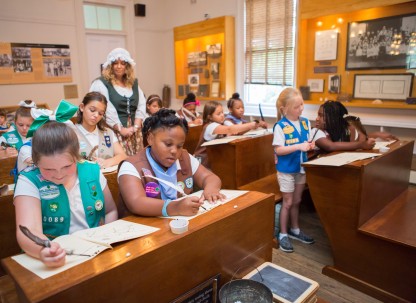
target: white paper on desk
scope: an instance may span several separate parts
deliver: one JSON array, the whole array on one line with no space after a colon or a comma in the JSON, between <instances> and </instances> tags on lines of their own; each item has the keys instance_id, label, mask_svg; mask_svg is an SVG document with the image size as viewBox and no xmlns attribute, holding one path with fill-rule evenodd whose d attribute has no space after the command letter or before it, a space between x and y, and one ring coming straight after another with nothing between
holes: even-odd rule
<instances>
[{"instance_id":1,"label":"white paper on desk","mask_svg":"<svg viewBox=\"0 0 416 303\"><path fill-rule=\"evenodd\" d=\"M359 160L361 160L378 156L382 155L378 153L369 153L347 152L343 152L345 153L341 153L334 155L322 157L315 160L309 161L305 163L309 164L318 165L337 166L341 166Z\"/></svg>"},{"instance_id":2,"label":"white paper on desk","mask_svg":"<svg viewBox=\"0 0 416 303\"><path fill-rule=\"evenodd\" d=\"M106 168L102 168L101 171L103 173L110 173L116 171L118 167L118 165L113 165L115 166L111 166Z\"/></svg>"},{"instance_id":3,"label":"white paper on desk","mask_svg":"<svg viewBox=\"0 0 416 303\"><path fill-rule=\"evenodd\" d=\"M174 216L162 217L164 218L177 219L181 219L190 220L194 218L211 210L212 209L224 204L248 192L249 191L241 190L227 190L223 189L219 191L226 196L226 199L223 201L218 200L216 203L209 203L206 199L200 208L197 214L193 216ZM202 195L203 191L201 190L188 195L189 196L194 196L199 197Z\"/></svg>"},{"instance_id":4,"label":"white paper on desk","mask_svg":"<svg viewBox=\"0 0 416 303\"><path fill-rule=\"evenodd\" d=\"M225 144L233 141L239 139L247 138L247 137L243 135L238 135L240 136L228 136L223 138L211 140L203 143L202 146L216 145L221 144Z\"/></svg>"},{"instance_id":5,"label":"white paper on desk","mask_svg":"<svg viewBox=\"0 0 416 303\"><path fill-rule=\"evenodd\" d=\"M375 146L374 145L373 149L380 149L380 147L386 147L391 144L395 142L396 142L396 140L390 141L377 141L376 139Z\"/></svg>"},{"instance_id":6,"label":"white paper on desk","mask_svg":"<svg viewBox=\"0 0 416 303\"><path fill-rule=\"evenodd\" d=\"M270 129L257 128L259 129L249 131L243 134L243 136L248 137L253 137L266 135L272 133L272 130Z\"/></svg>"},{"instance_id":7,"label":"white paper on desk","mask_svg":"<svg viewBox=\"0 0 416 303\"><path fill-rule=\"evenodd\" d=\"M64 235L56 238L52 241L59 243L64 249L73 251L73 253L91 255L85 256L67 255L65 265L58 268L48 268L39 260L24 254L11 257L21 265L35 274L44 279L59 273L95 257L104 250L111 248L110 244L140 237L159 230L159 228L157 228L120 219L105 225L99 227L88 229L78 231L70 235Z\"/></svg>"}]
</instances>

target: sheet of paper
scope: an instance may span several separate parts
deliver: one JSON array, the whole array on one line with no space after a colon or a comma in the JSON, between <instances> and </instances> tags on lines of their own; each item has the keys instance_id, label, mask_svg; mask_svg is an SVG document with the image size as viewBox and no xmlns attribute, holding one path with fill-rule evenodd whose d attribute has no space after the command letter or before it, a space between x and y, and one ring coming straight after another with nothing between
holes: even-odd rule
<instances>
[{"instance_id":1,"label":"sheet of paper","mask_svg":"<svg viewBox=\"0 0 416 303\"><path fill-rule=\"evenodd\" d=\"M255 130L252 130L243 134L243 136L248 137L262 136L265 135L272 133L272 129L267 129L259 128Z\"/></svg>"},{"instance_id":2,"label":"sheet of paper","mask_svg":"<svg viewBox=\"0 0 416 303\"><path fill-rule=\"evenodd\" d=\"M315 160L314 160L307 162L307 164L320 165L337 166L341 166L359 160L361 160L378 156L382 155L378 153L369 153L347 152L343 152L345 153L340 153L335 155L322 157Z\"/></svg>"},{"instance_id":3,"label":"sheet of paper","mask_svg":"<svg viewBox=\"0 0 416 303\"><path fill-rule=\"evenodd\" d=\"M239 190L226 190L224 189L219 191L227 197L224 201L218 201L215 203L210 203L206 200L202 205L199 210L197 214L193 216L174 216L164 217L162 218L181 219L190 220L194 218L211 210L212 209L224 204L248 192L249 191ZM203 191L201 190L202 191L195 192L189 195L190 196L194 196L199 197L201 196Z\"/></svg>"},{"instance_id":4,"label":"sheet of paper","mask_svg":"<svg viewBox=\"0 0 416 303\"><path fill-rule=\"evenodd\" d=\"M228 136L223 138L211 140L212 141L208 141L202 144L202 146L216 145L221 144L225 144L233 141L238 139L247 138L243 135L239 135L241 136Z\"/></svg>"},{"instance_id":5,"label":"sheet of paper","mask_svg":"<svg viewBox=\"0 0 416 303\"><path fill-rule=\"evenodd\" d=\"M94 228L87 229L78 231L72 234L72 235L86 240L104 245L111 247L110 244L114 243L128 240L140 237L154 232L160 229L157 228L120 219L113 222Z\"/></svg>"},{"instance_id":6,"label":"sheet of paper","mask_svg":"<svg viewBox=\"0 0 416 303\"><path fill-rule=\"evenodd\" d=\"M395 142L396 142L396 140L390 141L377 141L376 139L375 145L373 149L380 149L380 147L386 147L391 144Z\"/></svg>"}]
</instances>

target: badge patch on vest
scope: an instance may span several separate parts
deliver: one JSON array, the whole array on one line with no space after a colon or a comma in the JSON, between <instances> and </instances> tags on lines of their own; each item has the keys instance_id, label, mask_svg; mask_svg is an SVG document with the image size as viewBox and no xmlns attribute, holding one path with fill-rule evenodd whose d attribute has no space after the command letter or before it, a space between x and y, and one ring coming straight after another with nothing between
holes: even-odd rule
<instances>
[{"instance_id":1,"label":"badge patch on vest","mask_svg":"<svg viewBox=\"0 0 416 303\"><path fill-rule=\"evenodd\" d=\"M87 146L86 142L84 141L79 141L80 147L81 150L86 148ZM84 153L86 154L85 151Z\"/></svg>"},{"instance_id":2,"label":"badge patch on vest","mask_svg":"<svg viewBox=\"0 0 416 303\"><path fill-rule=\"evenodd\" d=\"M60 195L59 189L57 186L53 185L47 185L40 188L39 191L41 199L48 200L54 199Z\"/></svg>"},{"instance_id":3,"label":"badge patch on vest","mask_svg":"<svg viewBox=\"0 0 416 303\"><path fill-rule=\"evenodd\" d=\"M184 189L185 187L185 186L184 182L180 181L176 184L181 188Z\"/></svg>"},{"instance_id":4,"label":"badge patch on vest","mask_svg":"<svg viewBox=\"0 0 416 303\"><path fill-rule=\"evenodd\" d=\"M104 137L105 143L107 147L111 147L111 143L110 136L106 134L104 134Z\"/></svg>"},{"instance_id":5,"label":"badge patch on vest","mask_svg":"<svg viewBox=\"0 0 416 303\"><path fill-rule=\"evenodd\" d=\"M152 176L152 174L150 170L145 168L142 168L142 169L144 176Z\"/></svg>"},{"instance_id":6,"label":"badge patch on vest","mask_svg":"<svg viewBox=\"0 0 416 303\"><path fill-rule=\"evenodd\" d=\"M154 182L150 182L146 184L145 183L145 188L146 196L149 197L154 198L158 196L160 192L160 188L158 184Z\"/></svg>"},{"instance_id":7,"label":"badge patch on vest","mask_svg":"<svg viewBox=\"0 0 416 303\"><path fill-rule=\"evenodd\" d=\"M190 177L185 180L185 184L187 188L192 188L193 186L193 179L194 178Z\"/></svg>"},{"instance_id":8,"label":"badge patch on vest","mask_svg":"<svg viewBox=\"0 0 416 303\"><path fill-rule=\"evenodd\" d=\"M283 128L283 133L286 134L290 134L294 132L294 127L292 126L288 126L290 125L286 126Z\"/></svg>"},{"instance_id":9,"label":"badge patch on vest","mask_svg":"<svg viewBox=\"0 0 416 303\"><path fill-rule=\"evenodd\" d=\"M306 121L302 121L302 124L305 130L308 130L308 127Z\"/></svg>"},{"instance_id":10,"label":"badge patch on vest","mask_svg":"<svg viewBox=\"0 0 416 303\"><path fill-rule=\"evenodd\" d=\"M15 144L19 142L19 140L14 134L10 134L8 138L7 139L7 143L11 144Z\"/></svg>"},{"instance_id":11,"label":"badge patch on vest","mask_svg":"<svg viewBox=\"0 0 416 303\"><path fill-rule=\"evenodd\" d=\"M58 208L59 208L59 204L55 202L51 202L49 205L49 210L52 212L57 212Z\"/></svg>"},{"instance_id":12,"label":"badge patch on vest","mask_svg":"<svg viewBox=\"0 0 416 303\"><path fill-rule=\"evenodd\" d=\"M101 200L97 200L95 203L95 207L96 211L100 211L102 210L104 205L102 201Z\"/></svg>"}]
</instances>

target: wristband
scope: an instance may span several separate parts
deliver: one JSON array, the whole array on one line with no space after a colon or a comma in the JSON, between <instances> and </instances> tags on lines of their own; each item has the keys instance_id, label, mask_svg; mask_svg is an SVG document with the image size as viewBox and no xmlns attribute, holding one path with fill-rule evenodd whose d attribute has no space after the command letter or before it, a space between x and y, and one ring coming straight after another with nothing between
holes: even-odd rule
<instances>
[{"instance_id":1,"label":"wristband","mask_svg":"<svg viewBox=\"0 0 416 303\"><path fill-rule=\"evenodd\" d=\"M162 209L162 215L163 217L167 217L169 216L167 212L167 207L170 203L171 202L173 201L169 199L167 199L166 201L165 199Z\"/></svg>"},{"instance_id":2,"label":"wristband","mask_svg":"<svg viewBox=\"0 0 416 303\"><path fill-rule=\"evenodd\" d=\"M139 129L139 125L135 124L134 127L135 130Z\"/></svg>"}]
</instances>

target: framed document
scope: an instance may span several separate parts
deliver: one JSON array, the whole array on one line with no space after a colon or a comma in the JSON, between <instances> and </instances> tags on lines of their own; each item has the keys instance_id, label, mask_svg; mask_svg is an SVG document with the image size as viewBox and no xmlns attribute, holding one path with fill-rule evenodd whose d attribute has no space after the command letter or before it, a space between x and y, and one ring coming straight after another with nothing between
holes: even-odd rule
<instances>
[{"instance_id":1,"label":"framed document","mask_svg":"<svg viewBox=\"0 0 416 303\"><path fill-rule=\"evenodd\" d=\"M354 84L353 97L361 99L374 99L397 100L406 100L406 98L410 96L412 90L413 74L407 73L409 74L356 74L354 80Z\"/></svg>"},{"instance_id":2,"label":"framed document","mask_svg":"<svg viewBox=\"0 0 416 303\"><path fill-rule=\"evenodd\" d=\"M308 78L307 83L310 88L310 92L323 92L324 90L324 79L309 79Z\"/></svg>"},{"instance_id":3,"label":"framed document","mask_svg":"<svg viewBox=\"0 0 416 303\"><path fill-rule=\"evenodd\" d=\"M337 54L338 34L337 30L326 30L324 31L319 31L315 33L315 56L314 61L334 60L338 59L337 58Z\"/></svg>"},{"instance_id":4,"label":"framed document","mask_svg":"<svg viewBox=\"0 0 416 303\"><path fill-rule=\"evenodd\" d=\"M211 85L211 97L219 97L220 83L219 81L213 81Z\"/></svg>"}]
</instances>

